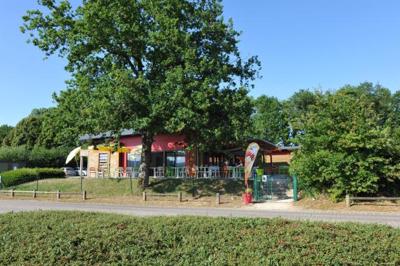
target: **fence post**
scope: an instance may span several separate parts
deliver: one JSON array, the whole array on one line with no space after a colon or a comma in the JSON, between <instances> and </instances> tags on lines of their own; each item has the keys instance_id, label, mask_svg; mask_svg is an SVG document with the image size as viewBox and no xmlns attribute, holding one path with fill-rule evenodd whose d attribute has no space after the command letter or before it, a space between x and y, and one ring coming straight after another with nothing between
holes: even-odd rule
<instances>
[{"instance_id":1,"label":"fence post","mask_svg":"<svg viewBox=\"0 0 400 266\"><path fill-rule=\"evenodd\" d=\"M86 190L83 190L82 193L82 199L85 200L87 199L87 194Z\"/></svg>"},{"instance_id":2,"label":"fence post","mask_svg":"<svg viewBox=\"0 0 400 266\"><path fill-rule=\"evenodd\" d=\"M294 202L298 201L298 190L297 177L295 176L293 176L293 201L296 201Z\"/></svg>"},{"instance_id":3,"label":"fence post","mask_svg":"<svg viewBox=\"0 0 400 266\"><path fill-rule=\"evenodd\" d=\"M57 190L56 195L57 199L60 199L60 192L61 191Z\"/></svg>"},{"instance_id":4,"label":"fence post","mask_svg":"<svg viewBox=\"0 0 400 266\"><path fill-rule=\"evenodd\" d=\"M182 202L182 192L179 192L178 195L178 201L181 202Z\"/></svg>"},{"instance_id":5,"label":"fence post","mask_svg":"<svg viewBox=\"0 0 400 266\"><path fill-rule=\"evenodd\" d=\"M220 193L216 193L216 204L219 205L221 203L220 198Z\"/></svg>"},{"instance_id":6,"label":"fence post","mask_svg":"<svg viewBox=\"0 0 400 266\"><path fill-rule=\"evenodd\" d=\"M11 197L13 198L15 195L14 189L12 189L11 192Z\"/></svg>"},{"instance_id":7,"label":"fence post","mask_svg":"<svg viewBox=\"0 0 400 266\"><path fill-rule=\"evenodd\" d=\"M33 193L33 198L36 198L36 190L34 188Z\"/></svg>"},{"instance_id":8,"label":"fence post","mask_svg":"<svg viewBox=\"0 0 400 266\"><path fill-rule=\"evenodd\" d=\"M346 207L351 207L350 197L349 194L346 194L345 199Z\"/></svg>"},{"instance_id":9,"label":"fence post","mask_svg":"<svg viewBox=\"0 0 400 266\"><path fill-rule=\"evenodd\" d=\"M146 201L147 200L147 196L145 190L143 193L143 201Z\"/></svg>"}]
</instances>

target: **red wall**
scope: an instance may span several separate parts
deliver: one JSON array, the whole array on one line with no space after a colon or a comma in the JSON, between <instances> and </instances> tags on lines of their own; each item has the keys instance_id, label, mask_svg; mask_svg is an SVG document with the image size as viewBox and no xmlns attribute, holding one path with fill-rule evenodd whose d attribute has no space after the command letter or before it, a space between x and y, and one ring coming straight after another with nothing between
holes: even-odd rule
<instances>
[{"instance_id":1,"label":"red wall","mask_svg":"<svg viewBox=\"0 0 400 266\"><path fill-rule=\"evenodd\" d=\"M152 146L152 152L173 151L178 150L182 150L184 147L181 145L187 142L184 142L184 136L182 135L171 135L163 134L161 135L157 135L154 139ZM120 141L124 145L129 148L133 148L134 147L142 144L141 141L141 136L135 135L137 136L129 136L121 137Z\"/></svg>"}]
</instances>

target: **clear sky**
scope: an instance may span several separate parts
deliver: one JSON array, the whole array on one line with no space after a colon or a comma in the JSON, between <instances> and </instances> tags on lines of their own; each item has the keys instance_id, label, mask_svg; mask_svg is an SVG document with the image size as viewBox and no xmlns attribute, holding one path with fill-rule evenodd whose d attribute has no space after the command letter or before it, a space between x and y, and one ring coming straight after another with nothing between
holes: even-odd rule
<instances>
[{"instance_id":1,"label":"clear sky","mask_svg":"<svg viewBox=\"0 0 400 266\"><path fill-rule=\"evenodd\" d=\"M400 90L400 0L245 0L224 0L225 18L232 18L236 29L242 31L240 47L243 56L258 55L262 63L261 79L257 80L251 94L255 96L263 94L271 95L283 99L290 97L295 91L306 88L335 89L346 84L357 84L364 81L379 83L393 91ZM51 94L65 88L64 82L69 76L64 70L65 61L55 57L43 61L44 55L35 47L26 43L26 37L20 33L19 28L22 22L21 18L25 11L36 6L36 0L4 1L0 4L0 124L9 124L14 125L34 108L53 106Z\"/></svg>"}]
</instances>

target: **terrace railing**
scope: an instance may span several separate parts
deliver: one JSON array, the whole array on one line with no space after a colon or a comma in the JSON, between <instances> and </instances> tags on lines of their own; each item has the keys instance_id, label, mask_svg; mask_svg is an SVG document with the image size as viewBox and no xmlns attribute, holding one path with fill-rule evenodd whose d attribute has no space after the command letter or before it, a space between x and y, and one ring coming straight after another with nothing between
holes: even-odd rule
<instances>
[{"instance_id":1,"label":"terrace railing","mask_svg":"<svg viewBox=\"0 0 400 266\"><path fill-rule=\"evenodd\" d=\"M244 176L244 167L230 167L222 169L218 166L200 166L196 168L194 178L222 179L242 179ZM165 171L163 167L152 167L152 173L154 178L189 178L190 176L186 167L165 167Z\"/></svg>"}]
</instances>

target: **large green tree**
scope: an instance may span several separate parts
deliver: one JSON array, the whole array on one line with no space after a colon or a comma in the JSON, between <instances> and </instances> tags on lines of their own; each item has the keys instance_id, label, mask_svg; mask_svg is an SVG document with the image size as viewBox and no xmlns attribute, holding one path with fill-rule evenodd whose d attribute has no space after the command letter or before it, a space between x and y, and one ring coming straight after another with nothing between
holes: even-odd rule
<instances>
[{"instance_id":1,"label":"large green tree","mask_svg":"<svg viewBox=\"0 0 400 266\"><path fill-rule=\"evenodd\" d=\"M0 126L0 147L2 143L4 138L8 135L13 128L12 126L6 125L5 124Z\"/></svg>"},{"instance_id":2,"label":"large green tree","mask_svg":"<svg viewBox=\"0 0 400 266\"><path fill-rule=\"evenodd\" d=\"M17 124L7 135L3 140L3 145L16 147L17 146L24 146L29 149L32 149L36 144L42 129L42 124L44 116L48 111L48 109L43 108L41 109L33 109L30 115L24 118L19 122Z\"/></svg>"},{"instance_id":3,"label":"large green tree","mask_svg":"<svg viewBox=\"0 0 400 266\"><path fill-rule=\"evenodd\" d=\"M252 118L253 122L252 131L252 135L255 137L271 141L271 142L284 145L288 144L290 135L290 129L286 113L284 109L284 104L274 97L270 97L263 95L254 100L255 113L254 113Z\"/></svg>"},{"instance_id":4,"label":"large green tree","mask_svg":"<svg viewBox=\"0 0 400 266\"><path fill-rule=\"evenodd\" d=\"M31 41L49 56L55 54L65 57L68 62L66 69L72 73L73 80L69 83L69 94L61 94L58 101L66 101L68 96L79 100L80 94L86 101L78 111L82 120L82 127L93 133L111 129L116 135L124 128L132 128L142 135L143 155L145 165L144 186L148 185L149 167L151 156L151 145L156 134L166 132L184 133L192 144L208 143L217 143L223 140L227 142L240 138L241 125L245 126L251 112L251 105L247 97L249 82L254 78L258 61L254 56L247 60L242 59L237 47L239 34L233 27L231 21L225 22L220 0L85 0L77 8L73 8L69 1L39 0L42 9L28 11L24 19L23 32L29 32Z\"/></svg>"},{"instance_id":5,"label":"large green tree","mask_svg":"<svg viewBox=\"0 0 400 266\"><path fill-rule=\"evenodd\" d=\"M290 129L290 138L291 142L295 141L295 137L300 134L304 133L306 114L310 111L310 109L316 102L318 92L313 92L309 90L299 90L292 95L289 99L283 102L285 112L285 116L287 117L289 123Z\"/></svg>"},{"instance_id":6,"label":"large green tree","mask_svg":"<svg viewBox=\"0 0 400 266\"><path fill-rule=\"evenodd\" d=\"M307 111L301 114L302 134L297 135L296 140L302 147L296 154L292 163L291 169L300 179L304 189L316 192L327 192L335 199L342 197L345 193L354 194L394 193L399 188L400 150L399 126L393 123L393 119L398 119L398 107L396 97L392 96L389 90L369 83L364 83L358 86L346 86L335 92L314 93L314 104L308 105Z\"/></svg>"}]
</instances>

